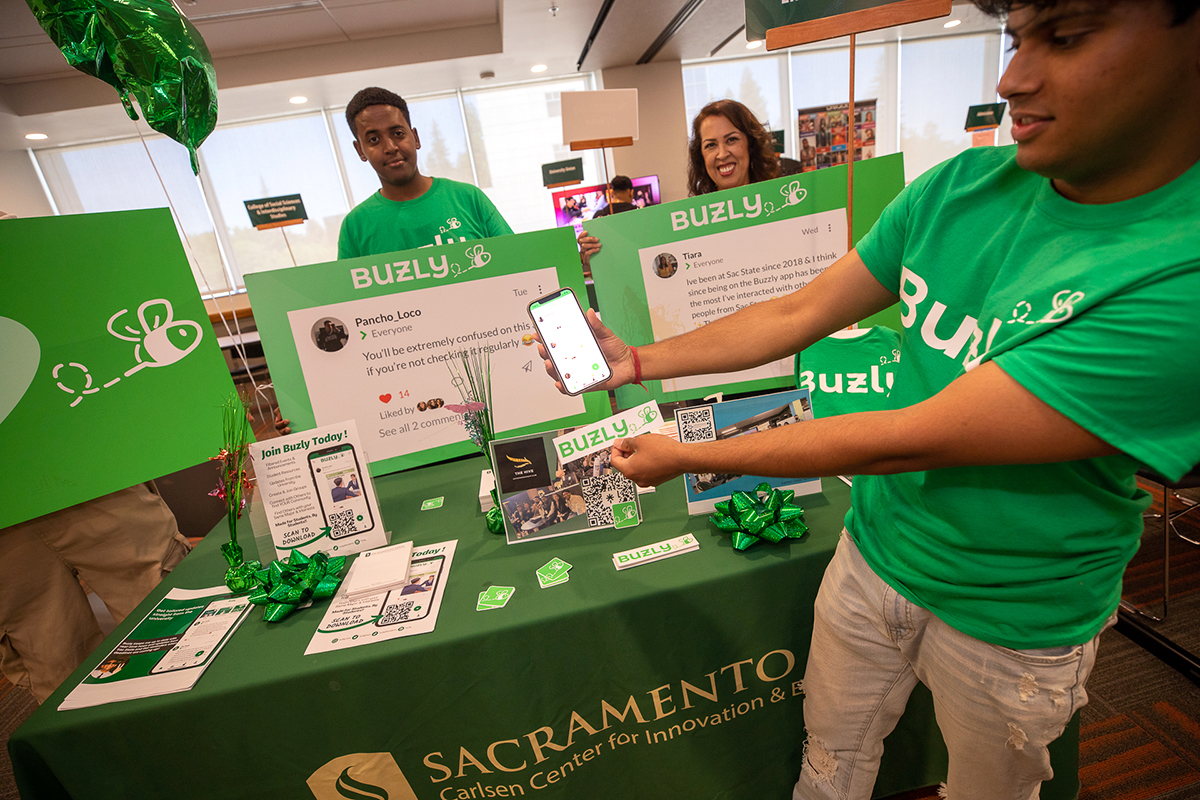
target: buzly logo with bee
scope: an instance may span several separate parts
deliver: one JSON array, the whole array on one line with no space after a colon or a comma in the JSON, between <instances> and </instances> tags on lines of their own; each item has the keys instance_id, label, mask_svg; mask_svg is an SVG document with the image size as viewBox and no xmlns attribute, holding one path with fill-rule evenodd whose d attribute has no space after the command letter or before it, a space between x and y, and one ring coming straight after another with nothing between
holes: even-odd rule
<instances>
[{"instance_id":1,"label":"buzly logo with bee","mask_svg":"<svg viewBox=\"0 0 1200 800\"><path fill-rule=\"evenodd\" d=\"M116 338L133 344L131 366L122 373L99 385L86 366L77 362L58 363L51 373L59 389L74 397L69 407L76 407L84 397L114 386L124 378L129 378L143 369L167 366L178 362L195 350L203 337L203 328L198 322L187 320L174 321L172 304L164 299L151 299L141 304L136 311L136 320L132 319L129 309L123 309L109 317L106 330Z\"/></svg>"}]
</instances>

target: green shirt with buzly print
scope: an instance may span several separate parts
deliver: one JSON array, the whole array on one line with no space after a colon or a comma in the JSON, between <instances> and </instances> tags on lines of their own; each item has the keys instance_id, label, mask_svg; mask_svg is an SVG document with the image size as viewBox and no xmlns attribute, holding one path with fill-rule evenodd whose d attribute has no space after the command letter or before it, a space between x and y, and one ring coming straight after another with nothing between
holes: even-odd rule
<instances>
[{"instance_id":1,"label":"green shirt with buzly print","mask_svg":"<svg viewBox=\"0 0 1200 800\"><path fill-rule=\"evenodd\" d=\"M496 208L483 192L473 185L442 178L433 178L430 189L418 198L406 201L389 200L377 192L354 208L342 221L338 242L338 259L345 259L506 235L514 233Z\"/></svg>"},{"instance_id":2,"label":"green shirt with buzly print","mask_svg":"<svg viewBox=\"0 0 1200 800\"><path fill-rule=\"evenodd\" d=\"M1098 633L1119 602L1123 570L1139 544L1147 495L1137 488L1134 473L1142 463L1175 480L1200 460L1200 360L1194 356L1200 324L1200 164L1156 191L1118 203L1085 206L1058 196L1048 180L1017 167L1014 148L974 148L922 175L891 204L857 250L873 276L901 298L902 343L890 405L898 409L926 400L975 365L990 360L1046 404L1121 451L1114 456L1051 464L969 467L856 478L847 527L871 568L895 590L962 632L990 643L1020 649L1077 645Z\"/></svg>"}]
</instances>

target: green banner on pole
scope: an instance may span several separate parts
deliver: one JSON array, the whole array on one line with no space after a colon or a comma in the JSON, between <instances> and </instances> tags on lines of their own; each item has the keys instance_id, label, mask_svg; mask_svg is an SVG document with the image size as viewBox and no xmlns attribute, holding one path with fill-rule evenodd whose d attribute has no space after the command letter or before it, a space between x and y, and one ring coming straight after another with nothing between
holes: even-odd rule
<instances>
[{"instance_id":1,"label":"green banner on pole","mask_svg":"<svg viewBox=\"0 0 1200 800\"><path fill-rule=\"evenodd\" d=\"M0 263L5 283L0 295L0 448L0 485L5 486L5 500L0 506L0 528L83 502L202 462L221 448L222 404L234 389L168 209L135 211L8 220L0 221Z\"/></svg>"},{"instance_id":2,"label":"green banner on pole","mask_svg":"<svg viewBox=\"0 0 1200 800\"><path fill-rule=\"evenodd\" d=\"M851 12L888 5L896 0L805 0L801 3L794 0L745 0L746 20L746 38L750 41L765 39L767 30L788 25L816 20Z\"/></svg>"},{"instance_id":3,"label":"green banner on pole","mask_svg":"<svg viewBox=\"0 0 1200 800\"><path fill-rule=\"evenodd\" d=\"M253 226L260 230L302 223L308 218L300 194L283 196L243 201Z\"/></svg>"},{"instance_id":4,"label":"green banner on pole","mask_svg":"<svg viewBox=\"0 0 1200 800\"><path fill-rule=\"evenodd\" d=\"M965 125L965 130L969 132L990 129L998 127L1002 119L1006 106L1006 102L994 103L970 106Z\"/></svg>"},{"instance_id":5,"label":"green banner on pole","mask_svg":"<svg viewBox=\"0 0 1200 800\"><path fill-rule=\"evenodd\" d=\"M583 167L582 158L571 159L542 165L543 184L547 187L554 187L579 183L583 181Z\"/></svg>"},{"instance_id":6,"label":"green banner on pole","mask_svg":"<svg viewBox=\"0 0 1200 800\"><path fill-rule=\"evenodd\" d=\"M296 430L355 420L375 476L479 451L461 422L469 388L462 383L460 353L484 350L490 353L493 424L498 438L593 422L611 413L606 392L591 392L574 398L560 394L546 374L532 335L528 303L561 287L570 287L586 307L582 271L572 228L554 229L246 275L246 282L282 413Z\"/></svg>"},{"instance_id":7,"label":"green banner on pole","mask_svg":"<svg viewBox=\"0 0 1200 800\"><path fill-rule=\"evenodd\" d=\"M599 238L603 247L591 260L599 308L606 324L631 345L642 345L681 334L753 304L800 289L846 252L847 167L842 166L785 177L643 209L636 214L613 215L587 222L587 232ZM783 388L794 385L790 358L732 375L701 375L666 381L645 381L650 397L640 387L628 386L617 389L618 406L628 408L652 398L662 402L700 398L714 392L742 392ZM856 163L853 241L861 239L904 185L902 155L898 154ZM899 326L894 307L863 322Z\"/></svg>"}]
</instances>

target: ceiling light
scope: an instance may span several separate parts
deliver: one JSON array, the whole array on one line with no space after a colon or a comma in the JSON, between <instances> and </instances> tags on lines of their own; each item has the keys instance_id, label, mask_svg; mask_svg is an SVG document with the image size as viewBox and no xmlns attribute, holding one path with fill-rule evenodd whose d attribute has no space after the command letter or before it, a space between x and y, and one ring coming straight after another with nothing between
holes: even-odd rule
<instances>
[{"instance_id":1,"label":"ceiling light","mask_svg":"<svg viewBox=\"0 0 1200 800\"><path fill-rule=\"evenodd\" d=\"M531 72L535 73L539 73L543 72L547 70L547 65L543 64L539 64L531 67Z\"/></svg>"},{"instance_id":2,"label":"ceiling light","mask_svg":"<svg viewBox=\"0 0 1200 800\"><path fill-rule=\"evenodd\" d=\"M955 27L961 24L961 20L955 19L944 23L943 27L947 29Z\"/></svg>"},{"instance_id":3,"label":"ceiling light","mask_svg":"<svg viewBox=\"0 0 1200 800\"><path fill-rule=\"evenodd\" d=\"M494 70L485 70L480 72L479 79L491 79L495 78L495 74Z\"/></svg>"},{"instance_id":4,"label":"ceiling light","mask_svg":"<svg viewBox=\"0 0 1200 800\"><path fill-rule=\"evenodd\" d=\"M753 41L748 41L746 45L746 49L757 49L763 45L763 40L755 40Z\"/></svg>"},{"instance_id":5,"label":"ceiling light","mask_svg":"<svg viewBox=\"0 0 1200 800\"><path fill-rule=\"evenodd\" d=\"M304 96L298 95L290 98L289 101L292 104L300 105L308 102L308 98Z\"/></svg>"},{"instance_id":6,"label":"ceiling light","mask_svg":"<svg viewBox=\"0 0 1200 800\"><path fill-rule=\"evenodd\" d=\"M29 140L44 140L48 138L47 134L41 133L30 133L25 135L25 138Z\"/></svg>"}]
</instances>

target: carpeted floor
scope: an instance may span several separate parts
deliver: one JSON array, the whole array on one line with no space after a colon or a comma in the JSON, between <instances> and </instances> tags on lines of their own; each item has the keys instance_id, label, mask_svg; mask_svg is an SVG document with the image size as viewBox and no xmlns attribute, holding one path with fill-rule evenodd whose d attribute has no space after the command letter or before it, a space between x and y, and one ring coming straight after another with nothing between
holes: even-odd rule
<instances>
[{"instance_id":1,"label":"carpeted floor","mask_svg":"<svg viewBox=\"0 0 1200 800\"><path fill-rule=\"evenodd\" d=\"M1081 800L1197 800L1200 796L1200 688L1113 629L1105 633L1095 670L1088 684L1090 702L1081 715L1080 758ZM1167 619L1154 628L1200 655L1200 548L1175 538L1171 545L1171 605ZM1161 614L1161 586L1163 545L1160 524L1151 518L1140 549L1126 573L1124 595L1127 600ZM11 732L37 708L31 696L0 678L0 800L19 800L8 759L7 742ZM1183 534L1200 541L1200 511L1178 522ZM908 793L892 800L934 800L938 796L935 788ZM1158 486L1146 486L1159 497Z\"/></svg>"}]
</instances>

